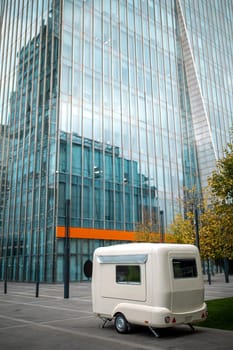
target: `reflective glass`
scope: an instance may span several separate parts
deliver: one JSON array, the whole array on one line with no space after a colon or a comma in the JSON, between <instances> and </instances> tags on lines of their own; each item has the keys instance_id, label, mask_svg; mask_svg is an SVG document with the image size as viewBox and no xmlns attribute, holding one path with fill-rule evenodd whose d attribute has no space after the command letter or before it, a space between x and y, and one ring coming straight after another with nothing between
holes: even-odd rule
<instances>
[{"instance_id":1,"label":"reflective glass","mask_svg":"<svg viewBox=\"0 0 233 350\"><path fill-rule=\"evenodd\" d=\"M177 212L181 211L179 197L184 195L184 187L190 188L195 184L200 194L206 180L205 168L212 169L213 159L220 157L229 138L233 112L232 85L232 10L228 0L198 1L187 0L155 1L109 1L100 0L92 1L64 0L62 8L59 0L0 1L0 199L0 246L1 252L0 279L9 270L9 279L22 280L63 281L64 239L57 237L67 225L67 204L70 200L71 251L71 280L86 279L82 265L90 258L95 247L116 242L100 238L103 233L115 234L118 230L123 231L125 235L136 230L139 223L146 225L146 220L152 221L157 233L161 226L158 216L160 210L164 210L164 223L167 230ZM98 239L78 239L85 228L92 229ZM202 156L204 148L199 141L207 141L212 151Z\"/></svg>"}]
</instances>

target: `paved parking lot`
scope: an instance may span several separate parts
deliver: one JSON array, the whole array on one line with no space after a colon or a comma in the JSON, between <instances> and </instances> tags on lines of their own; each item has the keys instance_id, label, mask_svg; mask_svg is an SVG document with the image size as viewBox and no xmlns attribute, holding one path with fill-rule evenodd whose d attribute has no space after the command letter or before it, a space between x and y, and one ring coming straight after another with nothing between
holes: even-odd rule
<instances>
[{"instance_id":1,"label":"paved parking lot","mask_svg":"<svg viewBox=\"0 0 233 350\"><path fill-rule=\"evenodd\" d=\"M186 326L162 331L160 338L155 338L147 328L137 328L131 334L121 335L116 332L112 323L108 323L103 329L102 322L92 314L91 301L91 283L70 283L70 299L63 299L63 285L47 284L41 284L39 290L39 297L35 298L36 288L35 284L21 283L8 283L7 294L4 294L4 285L1 280L0 285L0 346L1 350L20 349L29 350L68 349L88 350L109 349L113 350L124 348L124 350L133 349L150 349L157 350L162 349L169 350L202 348L206 350L215 349L227 350L232 349L233 337L233 332L216 330L197 327L194 333ZM233 296L233 282L225 284L223 275L213 276L211 285L206 281L206 289L205 300Z\"/></svg>"}]
</instances>

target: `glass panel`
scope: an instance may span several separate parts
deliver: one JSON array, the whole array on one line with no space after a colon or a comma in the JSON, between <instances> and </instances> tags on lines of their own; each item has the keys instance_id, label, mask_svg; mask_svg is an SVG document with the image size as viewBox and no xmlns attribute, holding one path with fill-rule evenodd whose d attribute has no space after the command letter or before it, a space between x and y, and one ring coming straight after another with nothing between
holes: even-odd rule
<instances>
[{"instance_id":1,"label":"glass panel","mask_svg":"<svg viewBox=\"0 0 233 350\"><path fill-rule=\"evenodd\" d=\"M116 282L122 284L120 283L127 284L140 284L141 282L140 266L134 265L128 265L130 266L123 265L119 265L117 266L116 267Z\"/></svg>"},{"instance_id":2,"label":"glass panel","mask_svg":"<svg viewBox=\"0 0 233 350\"><path fill-rule=\"evenodd\" d=\"M180 258L180 259L172 259L174 277L175 279L182 278L192 278L197 277L197 271L196 260L194 259L185 259Z\"/></svg>"}]
</instances>

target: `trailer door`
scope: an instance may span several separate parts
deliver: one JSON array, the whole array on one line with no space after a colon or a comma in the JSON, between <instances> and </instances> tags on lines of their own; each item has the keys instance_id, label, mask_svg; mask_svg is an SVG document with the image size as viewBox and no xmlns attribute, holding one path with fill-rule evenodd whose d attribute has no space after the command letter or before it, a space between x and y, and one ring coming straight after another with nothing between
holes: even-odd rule
<instances>
[{"instance_id":1,"label":"trailer door","mask_svg":"<svg viewBox=\"0 0 233 350\"><path fill-rule=\"evenodd\" d=\"M171 299L172 298L171 308L173 312L188 312L193 311L199 308L203 304L204 296L204 292L203 279L199 264L197 260L196 256L190 255L172 255L169 260L170 260L172 287Z\"/></svg>"}]
</instances>

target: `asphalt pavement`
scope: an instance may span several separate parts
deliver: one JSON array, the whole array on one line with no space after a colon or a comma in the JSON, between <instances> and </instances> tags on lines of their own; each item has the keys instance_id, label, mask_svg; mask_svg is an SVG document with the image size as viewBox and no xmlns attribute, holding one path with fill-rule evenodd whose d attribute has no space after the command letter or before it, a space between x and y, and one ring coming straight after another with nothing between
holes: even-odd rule
<instances>
[{"instance_id":1,"label":"asphalt pavement","mask_svg":"<svg viewBox=\"0 0 233 350\"><path fill-rule=\"evenodd\" d=\"M102 321L95 317L92 312L91 301L91 286L90 282L80 283L70 283L70 299L64 299L64 290L62 284L39 284L39 296L35 298L36 292L36 285L27 283L7 282L7 294L4 293L4 283L0 280L0 350L14 350L18 349L29 350L55 350L66 349L90 350L121 349L128 350L133 349L174 350L193 349L218 350L229 350L233 348L233 332L197 327L193 333L188 326L180 326L170 329L165 329L160 332L161 338L155 338L148 328L138 327L132 333L125 335L117 334L111 321L102 329ZM205 275L205 300L229 297L233 297L233 276L230 276L230 283L225 283L224 274L212 276L210 285Z\"/></svg>"}]
</instances>

